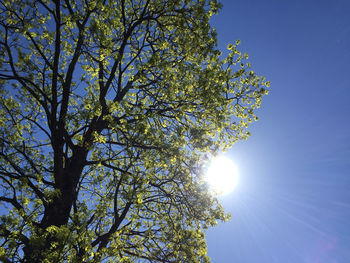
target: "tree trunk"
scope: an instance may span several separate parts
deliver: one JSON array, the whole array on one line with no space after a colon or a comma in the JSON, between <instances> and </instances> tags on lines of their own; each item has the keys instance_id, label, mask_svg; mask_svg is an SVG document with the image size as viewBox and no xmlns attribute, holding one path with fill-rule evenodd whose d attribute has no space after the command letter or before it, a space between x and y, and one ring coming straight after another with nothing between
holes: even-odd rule
<instances>
[{"instance_id":1,"label":"tree trunk","mask_svg":"<svg viewBox=\"0 0 350 263\"><path fill-rule=\"evenodd\" d=\"M52 198L52 200L45 209L44 215L41 221L39 231L35 234L44 237L41 241L34 241L28 243L23 250L24 252L24 262L42 262L51 250L54 251L58 251L66 245L59 242L55 248L51 248L51 244L58 241L54 235L47 232L46 229L51 226L55 226L59 227L68 224L70 212L77 197L76 188L85 165L87 155L87 151L81 148L79 148L67 162L67 166L63 169L63 173L58 177L62 178L59 180L60 184L54 189L60 192ZM61 262L58 257L56 262Z\"/></svg>"}]
</instances>

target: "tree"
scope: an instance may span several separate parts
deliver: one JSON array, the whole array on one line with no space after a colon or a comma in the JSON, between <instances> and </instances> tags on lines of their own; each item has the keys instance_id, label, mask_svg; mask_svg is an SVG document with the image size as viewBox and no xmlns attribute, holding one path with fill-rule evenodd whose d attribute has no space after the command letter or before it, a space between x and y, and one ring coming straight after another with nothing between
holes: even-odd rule
<instances>
[{"instance_id":1,"label":"tree","mask_svg":"<svg viewBox=\"0 0 350 263\"><path fill-rule=\"evenodd\" d=\"M209 157L229 147L237 140L247 138L249 134L246 130L248 123L256 119L254 111L259 107L268 82L254 73L246 61L247 55L237 50L238 42L228 45L228 54L225 58L217 49L216 33L209 23L209 19L220 7L216 0L175 1L161 0L79 0L75 1L23 0L2 0L0 10L0 94L0 180L1 186L0 257L5 262L207 262L204 229L229 218L203 181L203 171Z\"/></svg>"}]
</instances>

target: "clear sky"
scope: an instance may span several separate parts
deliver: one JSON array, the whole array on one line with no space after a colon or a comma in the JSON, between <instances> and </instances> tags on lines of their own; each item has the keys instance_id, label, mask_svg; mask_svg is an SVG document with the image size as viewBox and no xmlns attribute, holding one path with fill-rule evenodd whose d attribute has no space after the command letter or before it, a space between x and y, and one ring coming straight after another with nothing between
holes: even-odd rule
<instances>
[{"instance_id":1,"label":"clear sky","mask_svg":"<svg viewBox=\"0 0 350 263\"><path fill-rule=\"evenodd\" d=\"M226 210L232 213L232 220L208 231L207 236L209 255L215 263L350 263L350 76L350 0L300 1L223 0L224 8L211 22L217 29L220 49L224 50L227 44L239 38L242 42L241 51L248 52L253 69L257 72L266 76L271 82L271 93L264 99L262 107L258 113L260 120L251 127L252 135L248 141L237 143L227 154L237 164L240 175L240 182L235 192L221 198Z\"/></svg>"}]
</instances>

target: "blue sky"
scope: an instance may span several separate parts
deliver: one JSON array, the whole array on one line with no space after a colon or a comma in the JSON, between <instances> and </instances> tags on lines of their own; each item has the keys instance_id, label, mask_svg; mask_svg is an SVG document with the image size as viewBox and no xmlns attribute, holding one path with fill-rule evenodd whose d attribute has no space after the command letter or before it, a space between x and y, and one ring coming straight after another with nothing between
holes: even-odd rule
<instances>
[{"instance_id":1,"label":"blue sky","mask_svg":"<svg viewBox=\"0 0 350 263\"><path fill-rule=\"evenodd\" d=\"M226 210L232 213L232 220L208 231L207 236L209 255L214 263L350 263L350 100L350 2L346 0L312 1L292 1L224 0L221 12L211 22L217 29L220 49L224 50L228 43L241 39L241 51L248 52L253 69L271 81L271 92L265 99L258 113L260 120L251 127L252 135L247 141L238 143L226 154L237 164L240 175L240 183L235 192L221 198Z\"/></svg>"}]
</instances>

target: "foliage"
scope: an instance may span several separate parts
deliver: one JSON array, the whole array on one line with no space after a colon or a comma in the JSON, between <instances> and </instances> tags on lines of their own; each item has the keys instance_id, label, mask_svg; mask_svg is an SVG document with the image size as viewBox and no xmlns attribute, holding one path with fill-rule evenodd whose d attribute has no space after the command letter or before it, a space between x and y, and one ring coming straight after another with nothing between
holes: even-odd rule
<instances>
[{"instance_id":1,"label":"foliage","mask_svg":"<svg viewBox=\"0 0 350 263\"><path fill-rule=\"evenodd\" d=\"M253 111L259 107L268 82L254 73L246 60L247 56L236 49L239 41L229 46L226 58L216 49L216 32L209 24L209 19L221 6L214 0L177 1L155 0L79 0L75 1L23 0L2 0L0 6L0 161L1 206L0 231L0 258L6 262L207 262L205 238L203 230L228 219L217 199L210 194L202 176L206 158L230 146L239 139L246 139L249 134L246 130L248 123L257 119Z\"/></svg>"}]
</instances>

